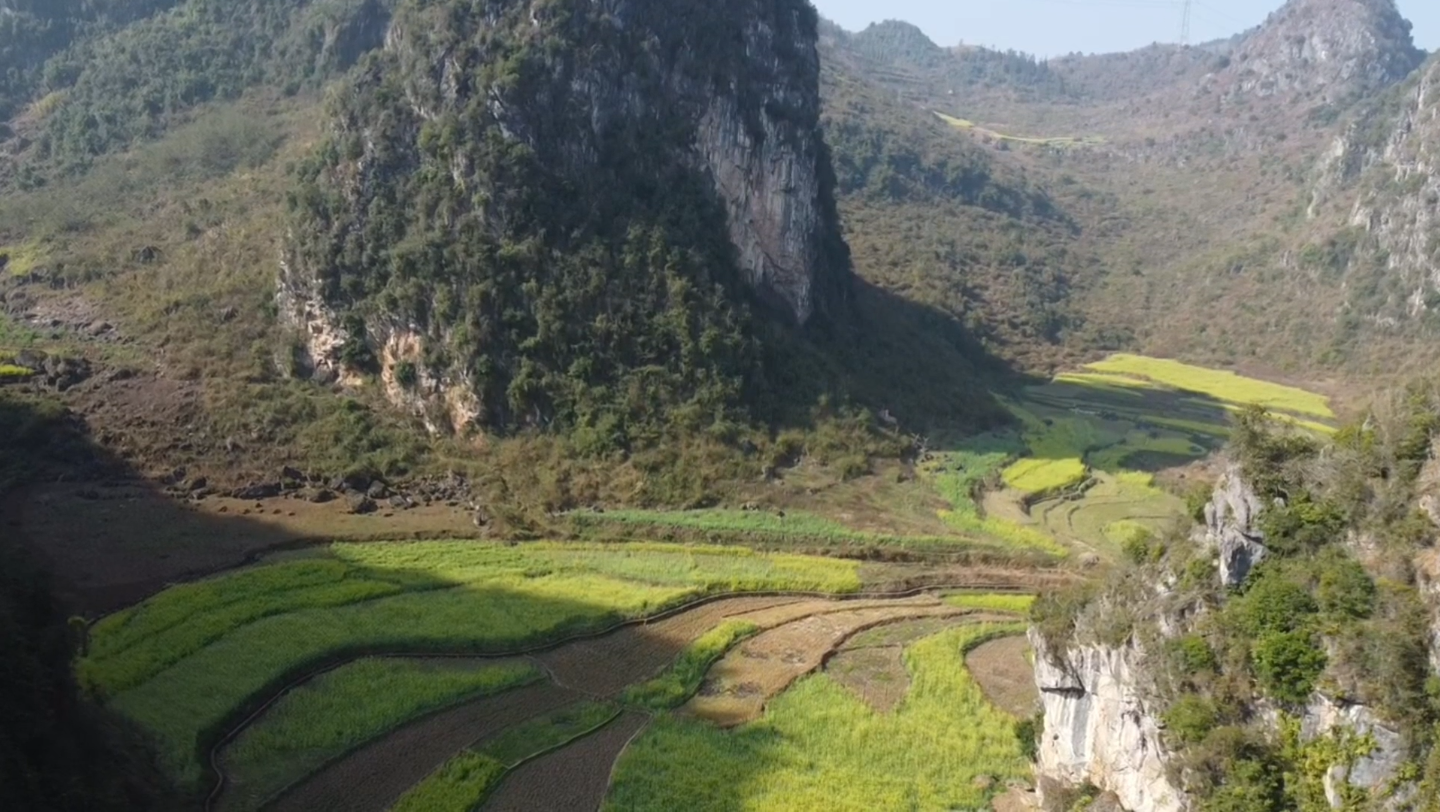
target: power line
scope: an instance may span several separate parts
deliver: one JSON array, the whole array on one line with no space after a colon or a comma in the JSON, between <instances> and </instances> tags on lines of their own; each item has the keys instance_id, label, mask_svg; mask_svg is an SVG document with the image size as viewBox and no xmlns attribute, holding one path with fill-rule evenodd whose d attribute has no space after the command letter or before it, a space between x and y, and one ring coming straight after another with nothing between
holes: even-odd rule
<instances>
[{"instance_id":1,"label":"power line","mask_svg":"<svg viewBox=\"0 0 1440 812\"><path fill-rule=\"evenodd\" d=\"M1182 45L1189 45L1191 20L1192 0L1183 0L1181 31L1179 43Z\"/></svg>"}]
</instances>

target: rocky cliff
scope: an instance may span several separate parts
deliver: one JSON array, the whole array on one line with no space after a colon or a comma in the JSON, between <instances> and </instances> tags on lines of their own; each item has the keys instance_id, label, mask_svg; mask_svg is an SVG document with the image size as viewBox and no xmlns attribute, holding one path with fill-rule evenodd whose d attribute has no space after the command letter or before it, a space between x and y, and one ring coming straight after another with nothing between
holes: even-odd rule
<instances>
[{"instance_id":1,"label":"rocky cliff","mask_svg":"<svg viewBox=\"0 0 1440 812\"><path fill-rule=\"evenodd\" d=\"M1351 224L1370 235L1386 269L1406 290L1405 311L1415 317L1440 307L1440 213L1440 59L1432 59L1414 80L1395 94L1398 109L1392 114L1382 109L1350 129L1335 148L1334 159L1351 172L1365 171L1350 219Z\"/></svg>"},{"instance_id":2,"label":"rocky cliff","mask_svg":"<svg viewBox=\"0 0 1440 812\"><path fill-rule=\"evenodd\" d=\"M1290 0L1237 48L1226 67L1214 76L1212 87L1230 102L1279 97L1312 105L1343 104L1392 85L1408 76L1424 59L1424 52L1414 47L1410 24L1398 11L1393 0Z\"/></svg>"},{"instance_id":3,"label":"rocky cliff","mask_svg":"<svg viewBox=\"0 0 1440 812\"><path fill-rule=\"evenodd\" d=\"M615 422L661 403L731 407L754 388L756 317L804 325L844 305L849 287L848 257L838 231L827 152L820 137L816 14L804 0L663 3L658 0L459 0L414 2L398 6L381 52L372 56L332 105L331 136L304 170L293 203L296 218L281 277L280 303L303 339L306 366L333 376L368 366L381 373L393 398L448 426Z\"/></svg>"},{"instance_id":4,"label":"rocky cliff","mask_svg":"<svg viewBox=\"0 0 1440 812\"><path fill-rule=\"evenodd\" d=\"M1344 652L1346 634L1330 630L1321 648L1329 652L1314 687L1286 701L1268 695L1267 675L1260 674L1261 692L1225 683L1230 678L1254 679L1238 663L1268 661L1264 622L1295 629L1288 608L1247 631L1253 613L1276 612L1290 600L1300 613L1310 604L1268 580L1283 569L1267 570L1260 586L1245 578L1272 553L1264 546L1261 516L1267 504L1234 465L1221 476L1189 552L1167 551L1165 563L1127 572L1069 616L1067 634L1057 639L1052 622L1042 620L1031 632L1044 715L1037 751L1037 781L1045 808L1062 811L1082 786L1100 791L1125 809L1163 812L1207 808L1204 800L1224 796L1242 805L1225 809L1271 809L1285 793L1337 809L1402 809L1416 797L1416 786L1405 781L1401 772L1414 756L1415 741L1394 721L1396 712L1366 705L1366 696L1379 694L1364 681L1372 677ZM1286 789L1261 779L1257 786L1235 789L1249 759L1261 770L1290 769L1300 773ZM1232 761L1216 760L1215 751L1243 743ZM1262 759L1246 748L1274 749ZM1422 577L1427 594L1440 594ZM1338 577L1320 574L1321 583Z\"/></svg>"},{"instance_id":5,"label":"rocky cliff","mask_svg":"<svg viewBox=\"0 0 1440 812\"><path fill-rule=\"evenodd\" d=\"M1111 794L1125 809L1176 812L1185 808L1184 795L1169 776L1169 755L1162 741L1158 710L1143 671L1144 653L1132 646L1081 645L1061 651L1052 650L1041 635L1030 634L1036 653L1036 678L1043 702L1044 724L1037 752L1038 789L1047 808L1056 808L1065 789L1090 785Z\"/></svg>"}]
</instances>

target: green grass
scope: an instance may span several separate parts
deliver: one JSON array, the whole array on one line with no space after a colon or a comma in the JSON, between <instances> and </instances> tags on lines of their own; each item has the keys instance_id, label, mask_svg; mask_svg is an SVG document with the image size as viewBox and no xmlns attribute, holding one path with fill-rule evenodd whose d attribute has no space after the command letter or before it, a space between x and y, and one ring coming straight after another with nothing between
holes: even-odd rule
<instances>
[{"instance_id":1,"label":"green grass","mask_svg":"<svg viewBox=\"0 0 1440 812\"><path fill-rule=\"evenodd\" d=\"M161 765L182 785L191 786L199 779L199 752L243 707L315 665L357 655L390 651L499 653L646 614L702 594L770 590L848 593L859 589L858 563L717 547L534 544L518 547L472 542L417 542L386 544L338 544L329 548L330 559L277 563L171 589L134 608L101 621L92 630L91 654L78 665L86 685L156 738Z\"/></svg>"},{"instance_id":2,"label":"green grass","mask_svg":"<svg viewBox=\"0 0 1440 812\"><path fill-rule=\"evenodd\" d=\"M233 782L225 797L227 809L254 810L286 787L360 745L424 715L477 697L488 695L543 678L537 667L521 664L478 666L473 663L451 663L404 660L364 659L332 671L286 695L226 749L227 771Z\"/></svg>"},{"instance_id":3,"label":"green grass","mask_svg":"<svg viewBox=\"0 0 1440 812\"><path fill-rule=\"evenodd\" d=\"M1171 360L1119 354L1087 366L1088 370L1113 375L1126 375L1154 382L1177 389L1202 394L1220 401L1236 404L1255 404L1276 410L1325 419L1334 419L1334 414L1324 396L1301 389L1245 377L1232 372L1194 366Z\"/></svg>"},{"instance_id":4,"label":"green grass","mask_svg":"<svg viewBox=\"0 0 1440 812\"><path fill-rule=\"evenodd\" d=\"M508 729L483 747L463 751L402 796L390 812L470 812L478 807L509 770L532 757L557 749L608 724L620 714L620 708L612 703L585 701L563 708Z\"/></svg>"},{"instance_id":5,"label":"green grass","mask_svg":"<svg viewBox=\"0 0 1440 812\"><path fill-rule=\"evenodd\" d=\"M509 728L477 751L510 769L538 754L550 751L598 729L614 719L622 712L615 703L586 701L569 706Z\"/></svg>"},{"instance_id":6,"label":"green grass","mask_svg":"<svg viewBox=\"0 0 1440 812\"><path fill-rule=\"evenodd\" d=\"M1063 557L1067 551L1047 535L1015 523L982 514L975 500L978 491L990 480L997 479L1007 464L1026 448L1019 438L1008 434L994 434L969 439L961 450L938 453L936 462L924 469L930 484L952 507L940 512L940 518L957 531L994 539L1000 543L1022 549L1035 549Z\"/></svg>"},{"instance_id":7,"label":"green grass","mask_svg":"<svg viewBox=\"0 0 1440 812\"><path fill-rule=\"evenodd\" d=\"M905 809L978 809L988 807L995 789L978 787L975 779L987 775L1001 789L1007 779L1026 780L1030 769L1019 749L1011 718L988 703L964 666L964 652L988 640L1024 630L1017 625L959 627L909 645L904 658L912 677L911 688L898 709L880 714L824 674L807 677L769 704L762 719L729 731L696 721L661 715L625 752L618 764L604 809L612 811L774 809L876 810Z\"/></svg>"},{"instance_id":8,"label":"green grass","mask_svg":"<svg viewBox=\"0 0 1440 812\"><path fill-rule=\"evenodd\" d=\"M39 244L35 242L28 242L23 244L0 246L0 255L5 258L3 270L11 275L20 276L26 275L44 265L46 258Z\"/></svg>"},{"instance_id":9,"label":"green grass","mask_svg":"<svg viewBox=\"0 0 1440 812\"><path fill-rule=\"evenodd\" d=\"M759 631L759 627L747 622L731 620L723 623L700 637L683 651L674 664L658 677L627 689L620 700L625 704L653 711L659 711L680 706L698 690L709 667L737 643Z\"/></svg>"},{"instance_id":10,"label":"green grass","mask_svg":"<svg viewBox=\"0 0 1440 812\"><path fill-rule=\"evenodd\" d=\"M4 379L11 378L15 379L31 377L34 373L32 370L28 368L6 363L0 363L0 379Z\"/></svg>"},{"instance_id":11,"label":"green grass","mask_svg":"<svg viewBox=\"0 0 1440 812\"><path fill-rule=\"evenodd\" d=\"M1084 482L1088 478L1089 469L1081 459L1075 458L1056 459L1029 458L1018 461L1006 469L1003 475L1006 485L1026 495L1035 495L1049 493L1074 487Z\"/></svg>"},{"instance_id":12,"label":"green grass","mask_svg":"<svg viewBox=\"0 0 1440 812\"><path fill-rule=\"evenodd\" d=\"M791 547L817 546L842 547L883 547L942 554L991 550L999 555L1005 553L1010 545L989 545L983 540L962 536L903 536L856 530L817 515L803 512L787 512L783 517L776 512L716 509L685 511L616 510L602 514L578 513L570 518L582 528L612 527L631 532L636 528L676 531L700 537L713 536L725 541L748 541L760 544L776 543Z\"/></svg>"},{"instance_id":13,"label":"green grass","mask_svg":"<svg viewBox=\"0 0 1440 812\"><path fill-rule=\"evenodd\" d=\"M993 594L989 593L958 593L944 597L945 603L962 608L1027 615L1036 597L1031 595Z\"/></svg>"},{"instance_id":14,"label":"green grass","mask_svg":"<svg viewBox=\"0 0 1440 812\"><path fill-rule=\"evenodd\" d=\"M470 812L478 807L503 776L507 768L494 759L477 753L466 751L447 762L440 769L403 795L390 812Z\"/></svg>"}]
</instances>

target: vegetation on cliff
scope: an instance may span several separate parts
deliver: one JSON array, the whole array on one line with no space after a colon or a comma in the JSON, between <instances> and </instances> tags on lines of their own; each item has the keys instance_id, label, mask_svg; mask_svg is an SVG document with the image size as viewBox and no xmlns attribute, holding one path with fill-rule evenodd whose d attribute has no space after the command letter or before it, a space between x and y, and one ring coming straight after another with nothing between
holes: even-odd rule
<instances>
[{"instance_id":1,"label":"vegetation on cliff","mask_svg":"<svg viewBox=\"0 0 1440 812\"><path fill-rule=\"evenodd\" d=\"M1370 728L1316 721L1328 706L1364 708L1370 719L1400 737L1383 758L1400 760L1391 786L1340 787L1349 809L1358 809L1440 769L1435 752L1440 711L1429 663L1431 615L1424 592L1436 527L1420 509L1432 489L1440 400L1433 385L1419 383L1378 401L1361 420L1342 428L1330 442L1271 419L1257 407L1238 415L1229 450L1262 509L1250 530L1263 544L1264 556L1237 586L1226 588L1216 577L1214 550L1181 535L1126 545L1132 561L1113 585L1096 593L1042 598L1034 614L1042 634L1062 647L1078 638L1107 645L1136 644L1144 654L1143 688L1161 716L1175 780L1209 811L1327 809L1322 779L1332 765L1348 770L1380 747ZM1435 782L1428 777L1417 786L1429 798ZM1168 585L1160 602L1153 599L1155 583Z\"/></svg>"}]
</instances>

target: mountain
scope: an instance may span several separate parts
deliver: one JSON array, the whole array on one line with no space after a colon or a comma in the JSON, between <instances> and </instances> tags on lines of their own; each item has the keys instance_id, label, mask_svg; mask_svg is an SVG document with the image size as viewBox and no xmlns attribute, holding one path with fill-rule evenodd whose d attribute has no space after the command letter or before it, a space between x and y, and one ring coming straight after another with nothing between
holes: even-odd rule
<instances>
[{"instance_id":1,"label":"mountain","mask_svg":"<svg viewBox=\"0 0 1440 812\"><path fill-rule=\"evenodd\" d=\"M1401 109L1414 102L1423 53L1412 44L1409 25L1388 0L1291 0L1260 26L1224 41L1196 47L1156 45L1126 54L1063 57L1047 61L1024 89L945 79L962 64L958 53L916 43L917 33L893 28L865 53L863 34L827 37L834 64L879 86L891 99L952 123L952 137L981 149L985 164L1018 166L1073 227L1046 241L1064 253L1066 323L1072 324L1049 358L1118 346L1212 363L1253 364L1278 371L1331 370L1346 375L1404 368L1432 330L1397 304L1415 297L1415 259L1391 258L1424 240L1381 226L1372 239L1357 210L1425 208L1418 173L1404 186L1359 171L1377 162L1387 140L1410 140ZM1012 277L997 269L980 276L1003 283Z\"/></svg>"},{"instance_id":2,"label":"mountain","mask_svg":"<svg viewBox=\"0 0 1440 812\"><path fill-rule=\"evenodd\" d=\"M365 61L331 113L330 134L303 170L280 295L284 311L308 342L305 364L330 375L372 364L398 399L412 392L422 414L449 411L446 429L625 421L609 410L642 379L671 408L725 409L754 381L754 300L795 325L843 316L850 281L819 134L814 12L802 3L749 3L720 11L696 5L668 24L652 22L668 16L640 1L593 7L502 5L477 18L458 5L401 4L382 51Z\"/></svg>"}]
</instances>

